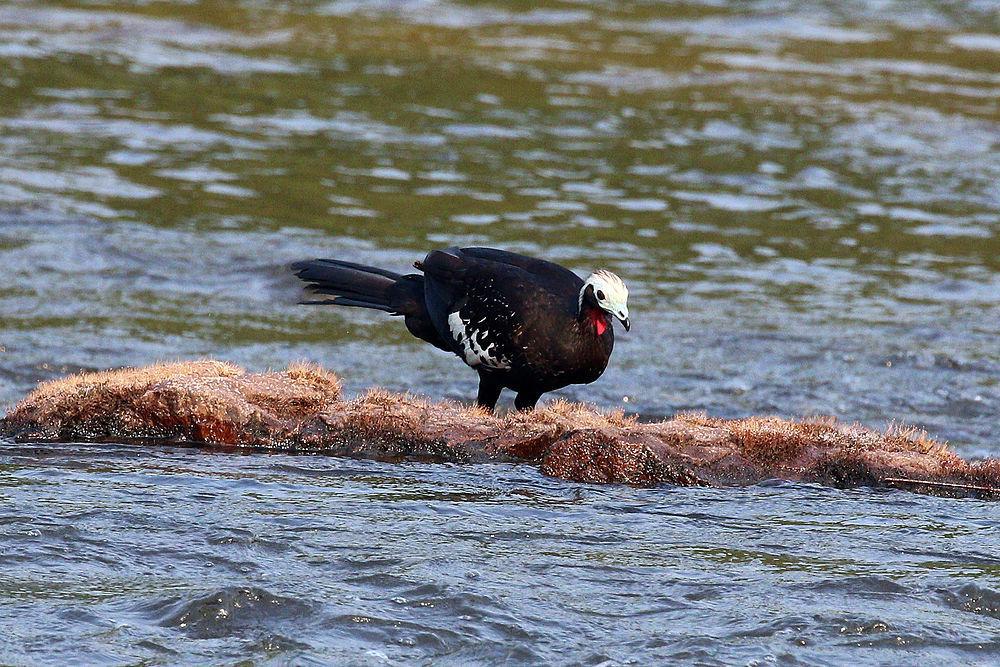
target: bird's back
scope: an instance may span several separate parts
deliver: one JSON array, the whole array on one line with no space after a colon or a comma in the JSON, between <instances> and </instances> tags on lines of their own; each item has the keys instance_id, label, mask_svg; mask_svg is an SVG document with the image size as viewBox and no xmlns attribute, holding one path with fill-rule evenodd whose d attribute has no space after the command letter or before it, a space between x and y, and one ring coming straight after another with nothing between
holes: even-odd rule
<instances>
[{"instance_id":1,"label":"bird's back","mask_svg":"<svg viewBox=\"0 0 1000 667\"><path fill-rule=\"evenodd\" d=\"M580 290L584 281L573 272L555 263L501 250L477 247L462 248L452 247L430 252L418 266L425 273L427 284L425 291L429 300L429 308L440 317L445 317L464 300L475 297L499 308L503 306L528 316L536 311L553 316L571 317L575 315Z\"/></svg>"},{"instance_id":2,"label":"bird's back","mask_svg":"<svg viewBox=\"0 0 1000 667\"><path fill-rule=\"evenodd\" d=\"M468 247L460 250L465 256L506 265L517 267L536 277L539 285L552 292L575 301L578 297L584 281L572 271L556 263L511 252L496 249L479 247Z\"/></svg>"}]
</instances>

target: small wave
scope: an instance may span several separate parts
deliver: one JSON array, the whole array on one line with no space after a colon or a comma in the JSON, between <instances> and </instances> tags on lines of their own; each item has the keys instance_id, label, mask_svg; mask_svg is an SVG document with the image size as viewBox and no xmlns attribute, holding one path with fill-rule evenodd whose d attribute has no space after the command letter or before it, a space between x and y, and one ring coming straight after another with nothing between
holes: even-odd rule
<instances>
[{"instance_id":1,"label":"small wave","mask_svg":"<svg viewBox=\"0 0 1000 667\"><path fill-rule=\"evenodd\" d=\"M810 590L821 592L840 592L849 591L853 594L874 595L896 595L909 594L911 590L889 578L873 575L826 579L805 586Z\"/></svg>"},{"instance_id":2,"label":"small wave","mask_svg":"<svg viewBox=\"0 0 1000 667\"><path fill-rule=\"evenodd\" d=\"M676 191L672 195L679 200L704 203L714 208L727 211L742 212L762 212L775 210L789 205L783 201L758 196L719 192L698 192Z\"/></svg>"},{"instance_id":3,"label":"small wave","mask_svg":"<svg viewBox=\"0 0 1000 667\"><path fill-rule=\"evenodd\" d=\"M1000 36L985 34L961 34L948 37L948 43L961 49L1000 52Z\"/></svg>"},{"instance_id":4,"label":"small wave","mask_svg":"<svg viewBox=\"0 0 1000 667\"><path fill-rule=\"evenodd\" d=\"M1000 592L971 583L969 583L956 590L945 590L941 592L944 602L951 608L989 617L1000 620Z\"/></svg>"},{"instance_id":5,"label":"small wave","mask_svg":"<svg viewBox=\"0 0 1000 667\"><path fill-rule=\"evenodd\" d=\"M148 605L145 610L163 627L178 629L191 637L200 638L218 638L244 634L310 615L312 611L311 605L296 599L276 595L264 589L252 587L242 588L231 587L222 589L201 597L174 597Z\"/></svg>"}]
</instances>

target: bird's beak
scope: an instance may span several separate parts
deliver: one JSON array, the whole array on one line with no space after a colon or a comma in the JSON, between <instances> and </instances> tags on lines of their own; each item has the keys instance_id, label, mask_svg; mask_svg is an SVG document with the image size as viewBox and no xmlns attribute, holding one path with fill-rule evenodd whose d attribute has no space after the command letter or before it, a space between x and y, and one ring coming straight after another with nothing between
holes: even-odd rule
<instances>
[{"instance_id":1,"label":"bird's beak","mask_svg":"<svg viewBox=\"0 0 1000 667\"><path fill-rule=\"evenodd\" d=\"M627 310L617 314L616 316L622 324L626 331L630 331L630 321Z\"/></svg>"}]
</instances>

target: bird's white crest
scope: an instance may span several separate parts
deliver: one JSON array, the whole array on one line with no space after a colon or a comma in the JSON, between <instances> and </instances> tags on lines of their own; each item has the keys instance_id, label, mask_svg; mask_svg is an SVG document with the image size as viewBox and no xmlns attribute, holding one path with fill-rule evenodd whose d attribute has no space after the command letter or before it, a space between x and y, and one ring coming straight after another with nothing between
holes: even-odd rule
<instances>
[{"instance_id":1,"label":"bird's white crest","mask_svg":"<svg viewBox=\"0 0 1000 667\"><path fill-rule=\"evenodd\" d=\"M593 272L586 280L579 296L579 307L582 307L583 298L588 286L593 286L595 297L599 306L613 316L623 321L628 319L628 289L620 277L609 271L600 269Z\"/></svg>"}]
</instances>

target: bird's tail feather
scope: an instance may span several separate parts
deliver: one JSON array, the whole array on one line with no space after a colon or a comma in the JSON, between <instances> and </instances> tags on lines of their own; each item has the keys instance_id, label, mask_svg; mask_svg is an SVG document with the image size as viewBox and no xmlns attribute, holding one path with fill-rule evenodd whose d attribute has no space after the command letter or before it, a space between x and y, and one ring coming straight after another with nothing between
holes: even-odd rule
<instances>
[{"instance_id":1,"label":"bird's tail feather","mask_svg":"<svg viewBox=\"0 0 1000 667\"><path fill-rule=\"evenodd\" d=\"M402 276L398 274L382 269L339 260L327 259L314 259L291 264L292 271L307 284L308 296L320 298L306 298L299 303L312 305L323 304L331 304L376 309L388 312L396 312L391 304L390 289Z\"/></svg>"}]
</instances>

